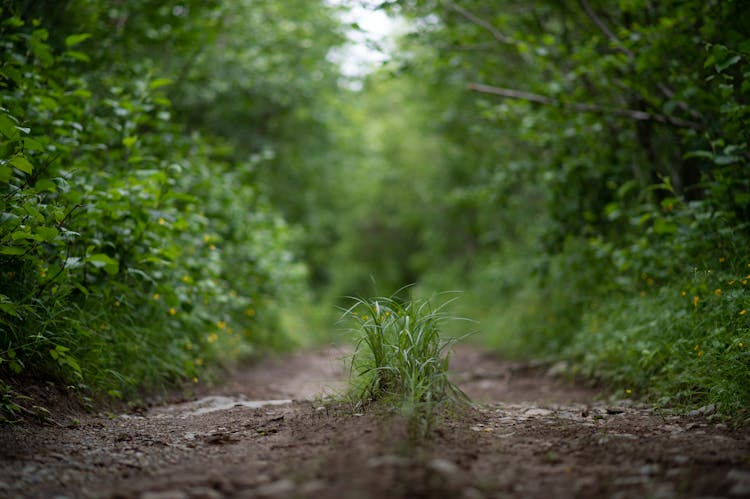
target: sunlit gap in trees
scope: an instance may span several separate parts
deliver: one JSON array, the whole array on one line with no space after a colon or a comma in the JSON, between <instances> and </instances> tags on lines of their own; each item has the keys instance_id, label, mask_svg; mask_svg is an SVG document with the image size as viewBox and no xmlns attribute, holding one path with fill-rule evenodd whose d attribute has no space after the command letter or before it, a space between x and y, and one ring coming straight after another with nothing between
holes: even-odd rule
<instances>
[{"instance_id":1,"label":"sunlit gap in trees","mask_svg":"<svg viewBox=\"0 0 750 499\"><path fill-rule=\"evenodd\" d=\"M378 2L359 0L327 0L329 4L340 7L340 16L347 29L348 43L330 52L329 58L340 66L342 77L342 84L348 88L357 91L362 89L362 78L377 68L390 60L394 45L394 41L397 33L403 25L405 21L390 16L383 11L376 9Z\"/></svg>"}]
</instances>

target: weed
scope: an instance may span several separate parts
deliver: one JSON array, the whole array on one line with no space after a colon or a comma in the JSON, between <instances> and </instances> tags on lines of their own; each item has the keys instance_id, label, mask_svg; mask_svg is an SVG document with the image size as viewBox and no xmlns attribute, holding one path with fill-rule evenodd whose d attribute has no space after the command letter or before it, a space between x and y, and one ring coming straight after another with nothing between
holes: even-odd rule
<instances>
[{"instance_id":1,"label":"weed","mask_svg":"<svg viewBox=\"0 0 750 499\"><path fill-rule=\"evenodd\" d=\"M459 338L441 338L441 326L446 321L458 318L447 316L443 311L452 300L446 301L434 308L428 299L411 299L401 302L393 296L366 299L352 298L353 304L344 311L343 317L353 320L356 327L351 329L357 337L351 364L353 375L351 393L356 402L361 405L376 401L384 401L398 406L409 421L410 435L426 436L432 426L434 407L445 402L465 403L468 399L462 391L448 380L448 371L451 347Z\"/></svg>"}]
</instances>

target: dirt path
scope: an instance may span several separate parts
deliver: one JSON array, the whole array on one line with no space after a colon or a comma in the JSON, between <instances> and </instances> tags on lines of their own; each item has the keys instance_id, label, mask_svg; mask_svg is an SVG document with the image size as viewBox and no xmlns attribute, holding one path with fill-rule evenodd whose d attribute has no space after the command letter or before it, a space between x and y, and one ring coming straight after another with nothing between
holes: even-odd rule
<instances>
[{"instance_id":1,"label":"dirt path","mask_svg":"<svg viewBox=\"0 0 750 499\"><path fill-rule=\"evenodd\" d=\"M194 400L121 415L78 415L81 424L64 428L28 425L0 429L0 497L189 499L294 497L323 499L415 497L476 498L492 497L545 498L592 497L624 498L719 497L750 497L750 434L708 422L704 416L688 417L661 415L634 404L598 402L592 390L560 383L541 370L502 361L473 347L461 347L454 360L455 380L479 404L473 409L447 418L432 431L431 438L416 448L409 446L403 422L397 415L371 412L355 413L345 407L325 408L315 396L342 386L341 352L334 348L267 360L238 372L222 387L199 392Z\"/></svg>"}]
</instances>

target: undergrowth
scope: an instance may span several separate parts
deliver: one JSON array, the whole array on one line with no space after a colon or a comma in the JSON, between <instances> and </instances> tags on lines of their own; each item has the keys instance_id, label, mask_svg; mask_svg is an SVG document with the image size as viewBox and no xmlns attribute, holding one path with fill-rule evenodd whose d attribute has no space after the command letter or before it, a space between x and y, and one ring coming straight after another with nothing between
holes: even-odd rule
<instances>
[{"instance_id":1,"label":"undergrowth","mask_svg":"<svg viewBox=\"0 0 750 499\"><path fill-rule=\"evenodd\" d=\"M467 403L466 395L448 379L448 373L451 347L459 338L444 338L441 334L443 324L447 321L459 319L444 313L444 309L453 300L448 300L434 307L427 299L410 299L402 302L393 295L389 297L352 298L353 304L344 311L343 318L353 320L354 326L351 330L356 337L355 349L351 363L352 373L350 395L357 405L365 405L372 402L380 402L397 407L408 420L410 437L423 438L432 428L436 407Z\"/></svg>"}]
</instances>

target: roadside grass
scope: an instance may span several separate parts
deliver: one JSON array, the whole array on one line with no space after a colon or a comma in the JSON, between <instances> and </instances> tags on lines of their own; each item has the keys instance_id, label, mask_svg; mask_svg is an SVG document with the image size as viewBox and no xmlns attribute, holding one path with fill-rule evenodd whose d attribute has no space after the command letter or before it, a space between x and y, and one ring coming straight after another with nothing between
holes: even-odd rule
<instances>
[{"instance_id":1,"label":"roadside grass","mask_svg":"<svg viewBox=\"0 0 750 499\"><path fill-rule=\"evenodd\" d=\"M749 302L747 269L718 269L714 271L697 272L683 283L674 283L625 299L619 298L606 302L584 314L582 325L564 355L574 360L578 372L590 377L598 378L622 397L637 397L653 402L658 406L689 410L705 407L702 413L716 413L737 422L750 423L750 321L748 317Z\"/></svg>"},{"instance_id":2,"label":"roadside grass","mask_svg":"<svg viewBox=\"0 0 750 499\"><path fill-rule=\"evenodd\" d=\"M352 321L355 325L349 329L355 336L355 348L351 361L352 374L348 396L358 408L374 402L395 406L408 420L410 438L419 440L426 437L433 426L437 407L468 404L467 396L447 378L452 345L460 339L456 337L444 338L441 333L444 322L460 320L447 314L443 311L452 300L447 300L436 306L426 299L408 299L401 302L395 294L389 297L351 298L353 304L343 312L342 319Z\"/></svg>"}]
</instances>

